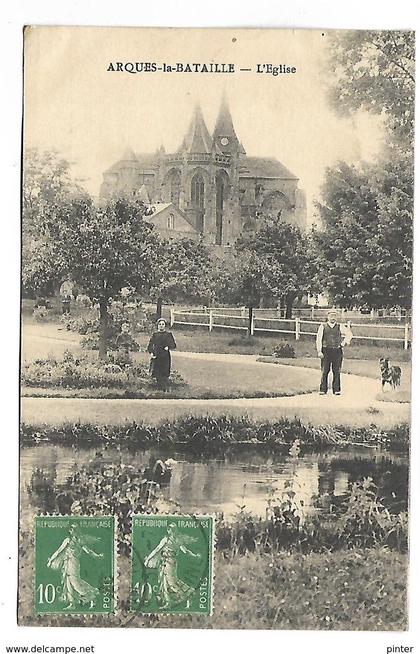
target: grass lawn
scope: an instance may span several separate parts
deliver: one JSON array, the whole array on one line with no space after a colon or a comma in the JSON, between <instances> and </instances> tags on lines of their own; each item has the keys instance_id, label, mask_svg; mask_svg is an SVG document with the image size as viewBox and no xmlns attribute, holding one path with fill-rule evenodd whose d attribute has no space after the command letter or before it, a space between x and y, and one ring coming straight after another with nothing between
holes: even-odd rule
<instances>
[{"instance_id":1,"label":"grass lawn","mask_svg":"<svg viewBox=\"0 0 420 654\"><path fill-rule=\"evenodd\" d=\"M401 631L407 628L406 595L407 556L384 548L363 550L344 550L331 553L289 554L283 551L276 554L253 554L226 559L220 554L216 555L214 586L214 616L189 615L150 617L127 613L129 591L130 563L126 556L120 556L119 584L120 608L116 616L108 616L105 622L101 618L89 617L90 622L96 626L111 626L144 627L263 629ZM83 616L34 616L32 609L32 549L22 543L20 563L21 567L19 621L21 625L76 626L86 624Z\"/></svg>"},{"instance_id":2,"label":"grass lawn","mask_svg":"<svg viewBox=\"0 0 420 654\"><path fill-rule=\"evenodd\" d=\"M39 400L32 397L23 397L22 402L22 419L26 424L35 426L50 425L59 426L69 422L78 422L82 424L115 425L123 425L135 421L150 425L156 425L163 421L171 421L187 416L204 416L219 417L227 414L233 417L247 417L254 421L276 422L282 418L298 418L305 424L324 427L328 425L347 426L354 428L374 426L380 429L390 429L401 423L410 422L410 404L400 404L388 412L384 402L384 410L373 408L360 409L356 411L352 408L322 404L318 407L289 407L258 405L252 405L250 399L233 405L223 400L216 400L209 406L198 401L185 399L178 402L156 404L159 400L147 402L132 400L116 399L105 402L90 400L81 401L77 398L51 399L47 398Z\"/></svg>"},{"instance_id":3,"label":"grass lawn","mask_svg":"<svg viewBox=\"0 0 420 654\"><path fill-rule=\"evenodd\" d=\"M200 397L241 397L288 396L310 392L316 390L318 383L318 374L314 373L308 375L301 370L291 371L292 374L285 375L283 369L279 375L274 366L265 367L257 364L242 363L238 361L225 363L225 362L177 357L176 362L176 368L184 379L188 381L189 388Z\"/></svg>"},{"instance_id":4,"label":"grass lawn","mask_svg":"<svg viewBox=\"0 0 420 654\"><path fill-rule=\"evenodd\" d=\"M289 396L307 393L316 390L318 382L318 374L314 372L310 374L298 369L288 371L287 375L275 366L267 366L253 362L231 361L225 362L184 357L175 355L176 361L173 367L178 371L186 382L187 386L181 386L167 393L155 390L152 382L147 394L142 393L139 397L193 398L240 398ZM66 397L107 398L127 397L124 389L98 388L84 388L78 389L54 388L44 389L25 386L23 390L23 396ZM137 362L147 363L149 359L147 353L137 353L133 356ZM129 397L136 397L135 393L131 392Z\"/></svg>"}]
</instances>

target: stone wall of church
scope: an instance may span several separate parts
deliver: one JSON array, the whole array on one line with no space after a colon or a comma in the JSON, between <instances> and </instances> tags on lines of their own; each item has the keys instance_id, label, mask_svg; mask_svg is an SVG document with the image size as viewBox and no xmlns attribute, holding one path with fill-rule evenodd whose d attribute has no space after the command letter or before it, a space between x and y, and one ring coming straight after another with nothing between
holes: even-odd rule
<instances>
[{"instance_id":1,"label":"stone wall of church","mask_svg":"<svg viewBox=\"0 0 420 654\"><path fill-rule=\"evenodd\" d=\"M123 162L118 170L104 173L100 196L105 198L120 194L132 194L145 185L151 202L172 202L186 214L188 222L201 232L205 241L210 244L232 245L244 229L258 229L258 216L265 215L280 216L286 221L296 225L303 229L306 227L306 202L304 192L298 188L298 180L290 179L285 180L273 178L239 177L239 159L233 156L231 166L223 166L213 160L199 161L188 161L187 157L183 157L178 161L169 162L164 158L159 157L151 171L139 170L135 162ZM201 212L194 204L192 194L192 181L197 174L202 177L204 184L204 205ZM220 225L220 209L217 204L220 199L217 184L219 178L223 179L223 215Z\"/></svg>"},{"instance_id":2,"label":"stone wall of church","mask_svg":"<svg viewBox=\"0 0 420 654\"><path fill-rule=\"evenodd\" d=\"M258 229L258 217L265 215L275 217L279 215L287 222L295 224L303 230L306 225L306 204L304 192L298 189L298 180L283 180L277 179L242 177L240 181L240 191L241 213L243 221L244 229Z\"/></svg>"}]
</instances>

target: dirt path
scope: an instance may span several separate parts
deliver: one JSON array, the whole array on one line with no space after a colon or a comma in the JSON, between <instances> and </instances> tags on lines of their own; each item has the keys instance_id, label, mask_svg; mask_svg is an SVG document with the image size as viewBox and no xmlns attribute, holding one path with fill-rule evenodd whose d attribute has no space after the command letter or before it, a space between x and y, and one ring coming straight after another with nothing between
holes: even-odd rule
<instances>
[{"instance_id":1,"label":"dirt path","mask_svg":"<svg viewBox=\"0 0 420 654\"><path fill-rule=\"evenodd\" d=\"M283 417L297 417L314 424L347 424L357 427L371 424L386 427L409 419L410 405L391 402L381 402L375 399L381 388L377 380L353 374L342 374L342 396L320 396L316 393L275 398L231 399L150 399L145 400L123 399L38 398L32 397L22 398L22 420L31 424L62 424L66 422L89 422L101 424L119 424L135 420L153 424L163 419L174 419L188 414L235 415L248 415L256 419L274 420ZM57 330L53 325L42 326L42 336L38 327L32 325L24 329L23 344L31 342L31 358L44 354L53 348L57 354L57 349L78 349L78 338L72 333ZM260 363L255 355L248 355L178 352L173 355L175 368L177 358L190 358L230 363L239 362L258 367L276 367L279 373L287 374L288 365ZM309 369L296 366L305 373L309 373Z\"/></svg>"},{"instance_id":2,"label":"dirt path","mask_svg":"<svg viewBox=\"0 0 420 654\"><path fill-rule=\"evenodd\" d=\"M152 399L144 400L106 399L42 398L26 397L22 399L22 418L24 422L37 425L44 424L62 424L66 422L88 422L100 424L121 424L134 421L154 424L164 419L175 419L189 414L232 415L247 415L253 419L274 421L284 417L292 418L297 417L304 421L314 424L347 424L355 427L373 424L386 428L409 419L409 405L405 404L379 402L374 398L378 392L378 381L353 375L345 374L343 378L343 394L339 396L320 396L316 393L289 397L242 399ZM250 361L250 365L270 365Z\"/></svg>"}]
</instances>

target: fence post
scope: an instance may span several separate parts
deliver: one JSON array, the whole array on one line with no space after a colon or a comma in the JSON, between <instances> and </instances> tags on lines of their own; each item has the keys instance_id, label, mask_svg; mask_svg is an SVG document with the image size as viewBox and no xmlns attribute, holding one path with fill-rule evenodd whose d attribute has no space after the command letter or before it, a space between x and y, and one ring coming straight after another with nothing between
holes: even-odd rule
<instances>
[{"instance_id":1,"label":"fence post","mask_svg":"<svg viewBox=\"0 0 420 654\"><path fill-rule=\"evenodd\" d=\"M170 324L171 328L173 326L175 321L174 317L174 313L175 313L173 308L171 306L170 311Z\"/></svg>"},{"instance_id":2,"label":"fence post","mask_svg":"<svg viewBox=\"0 0 420 654\"><path fill-rule=\"evenodd\" d=\"M404 332L404 349L406 350L408 349L409 341L409 323L405 323Z\"/></svg>"},{"instance_id":3,"label":"fence post","mask_svg":"<svg viewBox=\"0 0 420 654\"><path fill-rule=\"evenodd\" d=\"M312 305L311 310L311 319L313 320L315 317L315 307L316 306Z\"/></svg>"},{"instance_id":4,"label":"fence post","mask_svg":"<svg viewBox=\"0 0 420 654\"><path fill-rule=\"evenodd\" d=\"M296 317L295 320L295 339L298 340L300 339L300 321L299 317Z\"/></svg>"},{"instance_id":5,"label":"fence post","mask_svg":"<svg viewBox=\"0 0 420 654\"><path fill-rule=\"evenodd\" d=\"M210 309L209 312L209 332L211 332L213 328L213 309Z\"/></svg>"},{"instance_id":6,"label":"fence post","mask_svg":"<svg viewBox=\"0 0 420 654\"><path fill-rule=\"evenodd\" d=\"M248 309L248 336L253 336L254 334L254 316L253 307L250 306Z\"/></svg>"}]
</instances>

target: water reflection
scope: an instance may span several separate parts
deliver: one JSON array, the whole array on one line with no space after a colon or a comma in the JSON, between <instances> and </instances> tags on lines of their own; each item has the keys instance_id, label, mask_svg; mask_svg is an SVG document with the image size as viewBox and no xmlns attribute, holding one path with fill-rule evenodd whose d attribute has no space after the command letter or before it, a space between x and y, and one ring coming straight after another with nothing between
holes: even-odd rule
<instances>
[{"instance_id":1,"label":"water reflection","mask_svg":"<svg viewBox=\"0 0 420 654\"><path fill-rule=\"evenodd\" d=\"M168 487L162 490L163 496L190 512L224 512L227 517L237 513L242 506L256 515L265 515L268 500L280 496L286 485L292 483L296 501L301 505L303 515L313 511L313 498L328 492L338 496L347 492L353 482L369 475L379 487L379 494L387 505L394 510L405 510L407 503L408 471L407 460L404 456L359 448L344 451L334 450L319 454L306 454L295 457L280 454L276 455L253 451L235 451L223 456L208 456L202 457L190 453L156 449L143 452L120 448L102 450L98 465L119 461L143 470L158 458L172 458L176 460ZM73 470L76 461L79 465L87 464L94 456L98 448L80 448L47 444L40 444L33 447L24 448L21 453L21 484L23 505L29 500L26 489L34 469L39 468L59 484L63 483Z\"/></svg>"}]
</instances>

